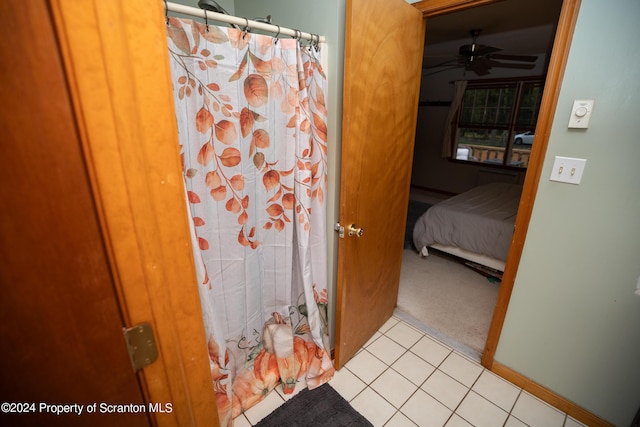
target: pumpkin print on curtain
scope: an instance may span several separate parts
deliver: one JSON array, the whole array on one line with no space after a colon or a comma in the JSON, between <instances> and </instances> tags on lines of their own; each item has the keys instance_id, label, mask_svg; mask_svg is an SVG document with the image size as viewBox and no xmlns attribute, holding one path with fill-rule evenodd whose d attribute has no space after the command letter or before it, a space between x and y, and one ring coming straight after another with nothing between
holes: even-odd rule
<instances>
[{"instance_id":1,"label":"pumpkin print on curtain","mask_svg":"<svg viewBox=\"0 0 640 427\"><path fill-rule=\"evenodd\" d=\"M296 387L314 388L329 380L334 372L328 345L325 193L327 178L326 77L312 47L302 48L296 39L282 39L170 17L168 27L169 54L188 208L196 268L216 400L222 425L231 425L232 419L262 399L278 385L286 393L292 393Z\"/></svg>"}]
</instances>

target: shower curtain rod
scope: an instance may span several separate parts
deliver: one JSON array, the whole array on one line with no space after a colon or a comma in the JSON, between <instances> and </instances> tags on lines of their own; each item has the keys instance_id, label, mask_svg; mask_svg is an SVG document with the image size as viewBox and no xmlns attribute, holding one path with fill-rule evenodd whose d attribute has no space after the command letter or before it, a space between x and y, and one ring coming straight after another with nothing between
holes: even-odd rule
<instances>
[{"instance_id":1,"label":"shower curtain rod","mask_svg":"<svg viewBox=\"0 0 640 427\"><path fill-rule=\"evenodd\" d=\"M325 37L323 36L300 31L301 30L287 28L248 19L210 11L207 11L205 16L205 10L169 2L165 2L167 11L213 20L236 25L242 28L248 27L288 36L292 37L321 43L325 42Z\"/></svg>"}]
</instances>

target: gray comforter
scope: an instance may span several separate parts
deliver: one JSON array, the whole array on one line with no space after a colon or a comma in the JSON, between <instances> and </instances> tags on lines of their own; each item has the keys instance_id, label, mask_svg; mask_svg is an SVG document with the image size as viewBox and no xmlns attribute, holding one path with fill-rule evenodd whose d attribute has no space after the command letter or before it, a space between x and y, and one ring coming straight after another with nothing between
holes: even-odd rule
<instances>
[{"instance_id":1,"label":"gray comforter","mask_svg":"<svg viewBox=\"0 0 640 427\"><path fill-rule=\"evenodd\" d=\"M514 228L522 186L518 185L502 183L494 183L480 186L434 205L419 218L413 230L413 238L414 244L418 250L436 243L456 247L504 261L508 253Z\"/></svg>"}]
</instances>

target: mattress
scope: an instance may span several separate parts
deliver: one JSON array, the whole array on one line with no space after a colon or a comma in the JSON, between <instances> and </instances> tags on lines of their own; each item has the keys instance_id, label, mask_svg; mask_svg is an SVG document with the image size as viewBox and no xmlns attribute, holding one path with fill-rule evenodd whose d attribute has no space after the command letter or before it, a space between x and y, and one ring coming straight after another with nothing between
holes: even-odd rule
<instances>
[{"instance_id":1,"label":"mattress","mask_svg":"<svg viewBox=\"0 0 640 427\"><path fill-rule=\"evenodd\" d=\"M500 260L505 261L508 253L513 233L522 187L521 185L505 183L492 183L483 185L438 203L426 211L417 221L413 231L413 239L415 247L420 251L435 244L454 247Z\"/></svg>"}]
</instances>

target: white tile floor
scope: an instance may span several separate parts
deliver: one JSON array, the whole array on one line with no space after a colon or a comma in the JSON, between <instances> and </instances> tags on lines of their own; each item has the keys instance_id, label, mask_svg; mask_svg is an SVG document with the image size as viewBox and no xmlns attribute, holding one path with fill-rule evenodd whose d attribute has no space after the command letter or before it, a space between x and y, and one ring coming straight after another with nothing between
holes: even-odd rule
<instances>
[{"instance_id":1,"label":"white tile floor","mask_svg":"<svg viewBox=\"0 0 640 427\"><path fill-rule=\"evenodd\" d=\"M583 425L555 408L538 399L485 369L479 364L394 316L372 338L341 370L336 373L330 384L335 389L375 426L393 427L397 426L460 427L464 426L489 427L501 426L510 427L530 426L535 427L578 427ZM272 392L260 403L235 420L235 427L252 426L285 402L290 396L284 396L278 392Z\"/></svg>"}]
</instances>

